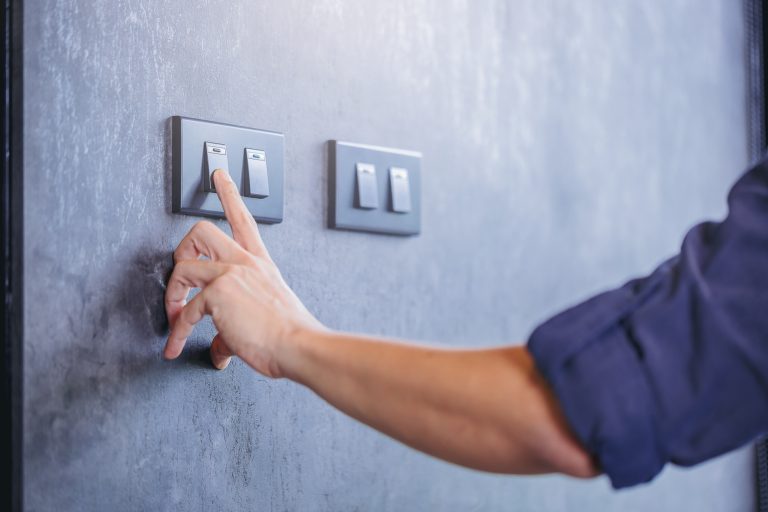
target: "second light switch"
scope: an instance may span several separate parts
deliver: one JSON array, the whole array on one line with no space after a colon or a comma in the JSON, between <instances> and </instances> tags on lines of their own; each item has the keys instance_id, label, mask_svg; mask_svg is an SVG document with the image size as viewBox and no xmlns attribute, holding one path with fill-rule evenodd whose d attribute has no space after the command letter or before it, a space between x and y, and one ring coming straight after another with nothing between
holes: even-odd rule
<instances>
[{"instance_id":1,"label":"second light switch","mask_svg":"<svg viewBox=\"0 0 768 512\"><path fill-rule=\"evenodd\" d=\"M407 213L411 211L411 199L409 179L407 169L399 167L390 167L391 204L392 211L399 213Z\"/></svg>"},{"instance_id":2,"label":"second light switch","mask_svg":"<svg viewBox=\"0 0 768 512\"><path fill-rule=\"evenodd\" d=\"M266 157L266 153L261 150L245 148L245 159L247 168L244 174L245 182L243 185L244 195L257 198L265 198L269 196L269 183Z\"/></svg>"},{"instance_id":3,"label":"second light switch","mask_svg":"<svg viewBox=\"0 0 768 512\"><path fill-rule=\"evenodd\" d=\"M329 141L329 224L330 228L400 235L415 235L420 232L421 152L338 141Z\"/></svg>"}]
</instances>

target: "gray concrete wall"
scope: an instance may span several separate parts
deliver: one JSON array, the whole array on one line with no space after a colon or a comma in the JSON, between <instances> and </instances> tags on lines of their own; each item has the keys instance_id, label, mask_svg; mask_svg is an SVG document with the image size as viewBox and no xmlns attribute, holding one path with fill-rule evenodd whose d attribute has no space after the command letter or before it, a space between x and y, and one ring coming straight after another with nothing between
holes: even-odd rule
<instances>
[{"instance_id":1,"label":"gray concrete wall","mask_svg":"<svg viewBox=\"0 0 768 512\"><path fill-rule=\"evenodd\" d=\"M676 250L686 229L700 219L724 214L726 189L747 164L742 3L712 0L543 2L539 0L247 1L220 0L116 1L28 0L25 4L25 244L25 497L28 510L440 510L633 511L656 510L750 510L753 502L751 455L747 449L691 470L668 468L654 484L614 494L604 478L587 483L560 477L516 478L470 472L416 453L343 416L295 383L265 380L238 361L221 373L209 368L204 350L213 333L209 323L198 329L180 361L162 362L161 277L168 267L171 250L196 219L170 214L169 117L177 114L280 131L286 134L287 179L285 222L263 228L263 236L288 281L322 321L335 328L426 340L447 346L521 343L536 323L570 303L648 270ZM416 238L396 238L326 230L326 140L333 138L419 150L424 152L423 234Z\"/></svg>"}]
</instances>

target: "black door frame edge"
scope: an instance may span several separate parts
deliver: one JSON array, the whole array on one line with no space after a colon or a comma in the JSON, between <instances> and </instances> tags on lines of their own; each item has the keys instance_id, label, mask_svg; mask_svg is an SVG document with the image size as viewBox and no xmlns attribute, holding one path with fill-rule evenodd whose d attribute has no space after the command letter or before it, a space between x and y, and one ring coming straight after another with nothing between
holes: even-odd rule
<instances>
[{"instance_id":1,"label":"black door frame edge","mask_svg":"<svg viewBox=\"0 0 768 512\"><path fill-rule=\"evenodd\" d=\"M2 437L0 452L0 510L21 511L23 506L23 459L22 455L23 411L22 407L23 365L22 353L23 345L23 172L23 51L23 0L3 0L3 67L4 99L2 106L3 173L0 182L0 242L3 251L2 277L4 301L0 324L2 331L3 359L0 375L0 387L2 410L0 414L0 430Z\"/></svg>"},{"instance_id":2,"label":"black door frame edge","mask_svg":"<svg viewBox=\"0 0 768 512\"><path fill-rule=\"evenodd\" d=\"M746 33L747 108L748 128L748 148L750 164L762 158L768 145L768 131L765 126L768 119L768 104L765 85L768 81L768 70L764 64L766 55L768 55L768 40L765 29L768 25L768 0L744 0L744 14ZM755 489L756 511L761 512L768 512L768 440L764 437L755 444Z\"/></svg>"}]
</instances>

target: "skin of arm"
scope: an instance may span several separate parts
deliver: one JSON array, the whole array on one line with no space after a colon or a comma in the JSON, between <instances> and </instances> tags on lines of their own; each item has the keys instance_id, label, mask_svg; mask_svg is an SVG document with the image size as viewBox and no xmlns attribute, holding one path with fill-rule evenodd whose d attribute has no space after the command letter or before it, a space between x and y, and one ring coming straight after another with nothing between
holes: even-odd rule
<instances>
[{"instance_id":1,"label":"skin of arm","mask_svg":"<svg viewBox=\"0 0 768 512\"><path fill-rule=\"evenodd\" d=\"M163 354L170 360L179 355L195 324L209 314L218 331L211 345L211 361L216 368L225 369L232 356L238 356L257 371L271 378L288 378L306 386L341 411L414 448L450 462L485 471L515 474L561 473L584 478L599 474L594 462L571 433L556 400L524 347L465 350L444 349L334 332L317 321L285 283L260 238L256 223L243 203L233 181L225 171L217 170L212 177L234 235L232 239L210 222L198 222L182 240L174 253L175 266L167 287L165 305L172 329ZM186 299L193 287L202 289L189 303Z\"/></svg>"}]
</instances>

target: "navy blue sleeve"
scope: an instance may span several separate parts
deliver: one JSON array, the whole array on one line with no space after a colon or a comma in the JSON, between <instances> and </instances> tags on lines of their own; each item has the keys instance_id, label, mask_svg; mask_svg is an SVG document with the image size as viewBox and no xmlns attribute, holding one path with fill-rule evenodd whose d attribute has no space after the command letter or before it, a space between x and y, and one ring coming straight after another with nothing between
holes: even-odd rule
<instances>
[{"instance_id":1,"label":"navy blue sleeve","mask_svg":"<svg viewBox=\"0 0 768 512\"><path fill-rule=\"evenodd\" d=\"M628 282L623 287L598 295L558 315L534 329L527 345L538 367L557 396L571 428L617 489L651 480L667 462L690 466L746 444L768 429L768 160L764 160L740 178L728 195L729 214L723 222L698 224L686 235L680 254L660 265L650 276Z\"/></svg>"}]
</instances>

